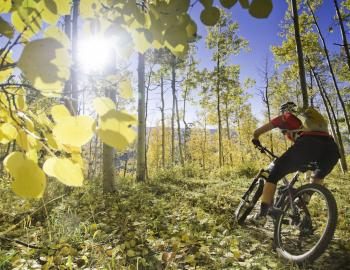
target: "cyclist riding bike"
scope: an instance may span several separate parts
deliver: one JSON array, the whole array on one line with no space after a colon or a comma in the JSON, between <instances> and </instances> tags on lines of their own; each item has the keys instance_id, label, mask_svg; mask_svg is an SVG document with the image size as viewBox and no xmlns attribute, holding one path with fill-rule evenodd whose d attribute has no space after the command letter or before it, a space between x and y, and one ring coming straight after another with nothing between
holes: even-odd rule
<instances>
[{"instance_id":1,"label":"cyclist riding bike","mask_svg":"<svg viewBox=\"0 0 350 270\"><path fill-rule=\"evenodd\" d=\"M327 123L319 113L314 108L308 108L304 113L304 117L307 112L319 116L320 119L312 120L312 117L305 117L304 124L296 115L296 104L289 101L280 106L281 115L273 119L268 123L260 127L254 131L252 143L257 146L260 146L259 136L275 128L279 128L286 137L294 143L286 152L275 161L275 164L271 170L263 189L263 193L261 197L261 205L260 212L250 220L257 225L265 225L267 214L274 215L279 211L272 207L274 195L276 190L276 186L278 181L288 174L298 171L301 167L311 162L315 162L317 167L310 179L311 183L323 184L324 177L330 173L340 157L338 147L333 138L328 132ZM318 122L319 125L312 122Z\"/></svg>"}]
</instances>

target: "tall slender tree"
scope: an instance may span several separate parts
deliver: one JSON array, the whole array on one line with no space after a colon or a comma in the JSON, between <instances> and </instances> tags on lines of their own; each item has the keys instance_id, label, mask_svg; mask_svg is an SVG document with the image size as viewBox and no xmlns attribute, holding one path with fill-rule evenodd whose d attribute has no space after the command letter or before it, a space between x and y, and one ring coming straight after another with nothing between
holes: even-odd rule
<instances>
[{"instance_id":1,"label":"tall slender tree","mask_svg":"<svg viewBox=\"0 0 350 270\"><path fill-rule=\"evenodd\" d=\"M140 53L138 55L138 127L137 150L137 159L136 180L140 182L144 182L146 177L145 173L145 143L146 137L145 130L146 132L145 111L145 58L144 54Z\"/></svg>"},{"instance_id":2,"label":"tall slender tree","mask_svg":"<svg viewBox=\"0 0 350 270\"><path fill-rule=\"evenodd\" d=\"M295 0L291 0L292 11L294 27L294 31L296 44L296 48L298 57L299 75L300 85L302 93L303 103L303 107L305 110L308 106L308 96L306 80L304 61L303 51L300 34L299 19L299 17L297 5L297 1Z\"/></svg>"}]
</instances>

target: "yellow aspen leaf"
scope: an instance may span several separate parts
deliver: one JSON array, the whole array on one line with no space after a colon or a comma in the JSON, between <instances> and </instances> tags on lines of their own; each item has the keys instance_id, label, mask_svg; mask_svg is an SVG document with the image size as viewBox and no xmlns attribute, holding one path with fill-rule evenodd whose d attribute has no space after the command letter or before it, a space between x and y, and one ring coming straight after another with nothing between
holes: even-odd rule
<instances>
[{"instance_id":1,"label":"yellow aspen leaf","mask_svg":"<svg viewBox=\"0 0 350 270\"><path fill-rule=\"evenodd\" d=\"M61 105L54 105L51 109L51 113L53 120L57 123L58 123L66 118L71 116L71 115L68 109L64 105L60 104Z\"/></svg>"},{"instance_id":2,"label":"yellow aspen leaf","mask_svg":"<svg viewBox=\"0 0 350 270\"><path fill-rule=\"evenodd\" d=\"M26 90L23 88L19 88L21 89L18 89L14 92L15 96L15 100L16 106L18 110L25 111L27 109L26 98Z\"/></svg>"},{"instance_id":3,"label":"yellow aspen leaf","mask_svg":"<svg viewBox=\"0 0 350 270\"><path fill-rule=\"evenodd\" d=\"M200 19L203 23L204 24L208 26L214 26L218 21L220 17L220 11L218 8L214 7L208 7L203 10L200 15Z\"/></svg>"},{"instance_id":4,"label":"yellow aspen leaf","mask_svg":"<svg viewBox=\"0 0 350 270\"><path fill-rule=\"evenodd\" d=\"M10 0L0 0L0 13L8 13L11 9L12 5L12 1Z\"/></svg>"},{"instance_id":5,"label":"yellow aspen leaf","mask_svg":"<svg viewBox=\"0 0 350 270\"><path fill-rule=\"evenodd\" d=\"M187 34L186 30L184 26L175 26L167 29L164 35L165 44L170 50L174 50L177 46L185 46L186 43L187 45Z\"/></svg>"},{"instance_id":6,"label":"yellow aspen leaf","mask_svg":"<svg viewBox=\"0 0 350 270\"><path fill-rule=\"evenodd\" d=\"M4 161L4 166L14 180L12 183L12 188L15 193L19 196L26 198L39 198L43 195L46 185L46 178L44 173L35 162L27 158L25 154L18 152L13 152L7 156Z\"/></svg>"},{"instance_id":7,"label":"yellow aspen leaf","mask_svg":"<svg viewBox=\"0 0 350 270\"><path fill-rule=\"evenodd\" d=\"M106 97L98 97L93 100L93 106L98 115L101 116L107 113L111 110L115 110L116 106L115 104L110 98Z\"/></svg>"},{"instance_id":8,"label":"yellow aspen leaf","mask_svg":"<svg viewBox=\"0 0 350 270\"><path fill-rule=\"evenodd\" d=\"M71 10L72 5L72 1L70 0L66 0L62 1L60 0L56 2L57 6L57 10L59 15L69 15Z\"/></svg>"},{"instance_id":9,"label":"yellow aspen leaf","mask_svg":"<svg viewBox=\"0 0 350 270\"><path fill-rule=\"evenodd\" d=\"M2 134L0 142L2 144L6 144L16 139L18 133L17 130L12 124L8 123L5 123L0 126L1 136Z\"/></svg>"},{"instance_id":10,"label":"yellow aspen leaf","mask_svg":"<svg viewBox=\"0 0 350 270\"><path fill-rule=\"evenodd\" d=\"M131 125L133 125L136 121L134 117L126 113L114 110L111 110L106 114L100 117L99 123L98 134L101 141L108 145L113 147L121 151L125 149L129 144L133 142L136 137L136 132L132 129Z\"/></svg>"},{"instance_id":11,"label":"yellow aspen leaf","mask_svg":"<svg viewBox=\"0 0 350 270\"><path fill-rule=\"evenodd\" d=\"M40 150L42 146L40 142L36 139L31 136L24 131L23 130L19 130L16 139L16 144L22 148L23 150L28 151L32 149Z\"/></svg>"},{"instance_id":12,"label":"yellow aspen leaf","mask_svg":"<svg viewBox=\"0 0 350 270\"><path fill-rule=\"evenodd\" d=\"M52 177L54 177L61 182L66 185L71 186L82 186L83 181L84 179L81 167L78 163L74 163L70 160L66 158L60 158L54 157L46 160L43 166L43 169L45 173Z\"/></svg>"},{"instance_id":13,"label":"yellow aspen leaf","mask_svg":"<svg viewBox=\"0 0 350 270\"><path fill-rule=\"evenodd\" d=\"M74 154L75 153L81 153L81 147L78 147L66 145L62 145L62 149L68 153Z\"/></svg>"},{"instance_id":14,"label":"yellow aspen leaf","mask_svg":"<svg viewBox=\"0 0 350 270\"><path fill-rule=\"evenodd\" d=\"M45 137L47 141L48 146L52 149L55 150L59 150L61 148L54 138L52 134L53 133L47 133L46 132Z\"/></svg>"},{"instance_id":15,"label":"yellow aspen leaf","mask_svg":"<svg viewBox=\"0 0 350 270\"><path fill-rule=\"evenodd\" d=\"M70 146L76 147L80 147L88 142L92 138L95 127L95 121L91 117L85 116L70 116L57 123L53 129L53 133L54 137L59 143Z\"/></svg>"},{"instance_id":16,"label":"yellow aspen leaf","mask_svg":"<svg viewBox=\"0 0 350 270\"><path fill-rule=\"evenodd\" d=\"M17 115L20 120L21 118L21 120L24 124L27 130L31 131L29 132L34 132L35 129L33 121L24 113L20 111L16 113L18 114Z\"/></svg>"},{"instance_id":17,"label":"yellow aspen leaf","mask_svg":"<svg viewBox=\"0 0 350 270\"><path fill-rule=\"evenodd\" d=\"M1 17L0 18L0 35L6 36L7 38L12 39L14 34L14 30L10 24ZM1 10L1 6L0 8Z\"/></svg>"},{"instance_id":18,"label":"yellow aspen leaf","mask_svg":"<svg viewBox=\"0 0 350 270\"><path fill-rule=\"evenodd\" d=\"M247 9L249 8L249 0L239 0L240 3L242 8Z\"/></svg>"},{"instance_id":19,"label":"yellow aspen leaf","mask_svg":"<svg viewBox=\"0 0 350 270\"><path fill-rule=\"evenodd\" d=\"M38 4L33 1L28 2L24 1L21 6L16 9L16 10L12 12L12 18L11 16L12 23L16 30L21 33L24 31L23 36L26 39L28 39L34 35L41 30L42 24L42 20L40 14L40 12L36 9L40 6L37 6ZM41 6L40 2L39 4Z\"/></svg>"},{"instance_id":20,"label":"yellow aspen leaf","mask_svg":"<svg viewBox=\"0 0 350 270\"><path fill-rule=\"evenodd\" d=\"M169 1L169 8L172 13L183 13L187 12L188 9L190 5L190 0L184 0L180 1L176 0L173 0Z\"/></svg>"},{"instance_id":21,"label":"yellow aspen leaf","mask_svg":"<svg viewBox=\"0 0 350 270\"><path fill-rule=\"evenodd\" d=\"M150 48L153 41L153 37L152 34L149 30L145 29L137 29L134 31L132 31L131 35L132 35L136 51L141 52L139 53L144 53Z\"/></svg>"},{"instance_id":22,"label":"yellow aspen leaf","mask_svg":"<svg viewBox=\"0 0 350 270\"><path fill-rule=\"evenodd\" d=\"M234 6L237 2L237 0L220 0L221 5L224 7L229 9L230 8Z\"/></svg>"},{"instance_id":23,"label":"yellow aspen leaf","mask_svg":"<svg viewBox=\"0 0 350 270\"><path fill-rule=\"evenodd\" d=\"M100 9L102 6L100 1L98 0L81 0L80 3L80 14L83 19L98 17L96 15L98 14Z\"/></svg>"},{"instance_id":24,"label":"yellow aspen leaf","mask_svg":"<svg viewBox=\"0 0 350 270\"><path fill-rule=\"evenodd\" d=\"M35 162L36 163L38 163L38 158L37 151L34 149L32 149L26 152L26 157L31 160Z\"/></svg>"},{"instance_id":25,"label":"yellow aspen leaf","mask_svg":"<svg viewBox=\"0 0 350 270\"><path fill-rule=\"evenodd\" d=\"M53 124L52 122L47 116L45 112L42 112L38 113L38 114L36 118L37 122L42 125L50 128L51 129L53 128Z\"/></svg>"},{"instance_id":26,"label":"yellow aspen leaf","mask_svg":"<svg viewBox=\"0 0 350 270\"><path fill-rule=\"evenodd\" d=\"M59 2L62 2L62 0L44 0L43 3L43 8L41 14L43 20L49 24L54 25L56 24L60 16L58 13L58 8L57 6Z\"/></svg>"},{"instance_id":27,"label":"yellow aspen leaf","mask_svg":"<svg viewBox=\"0 0 350 270\"><path fill-rule=\"evenodd\" d=\"M25 75L42 94L48 96L58 96L62 91L64 83L67 78L67 73L69 69L70 62L65 58L61 60L62 55L58 53L66 50L66 54L69 55L67 51L59 41L53 38L45 38L32 41L25 46L18 62L18 67L23 71Z\"/></svg>"},{"instance_id":28,"label":"yellow aspen leaf","mask_svg":"<svg viewBox=\"0 0 350 270\"><path fill-rule=\"evenodd\" d=\"M190 21L186 26L186 30L187 36L190 40L191 39L195 37L196 37L197 31L197 25L194 21Z\"/></svg>"},{"instance_id":29,"label":"yellow aspen leaf","mask_svg":"<svg viewBox=\"0 0 350 270\"><path fill-rule=\"evenodd\" d=\"M9 68L1 70L0 73L0 83L4 82L13 72L13 68L9 67ZM10 52L6 57L4 61L4 65L8 65L13 63L12 56L12 55ZM3 93L2 92L2 96L5 97L5 101L6 99L5 94ZM7 104L7 101L6 102Z\"/></svg>"},{"instance_id":30,"label":"yellow aspen leaf","mask_svg":"<svg viewBox=\"0 0 350 270\"><path fill-rule=\"evenodd\" d=\"M249 13L256 18L267 18L271 12L273 8L273 5L272 0L253 0L250 5L249 8Z\"/></svg>"},{"instance_id":31,"label":"yellow aspen leaf","mask_svg":"<svg viewBox=\"0 0 350 270\"><path fill-rule=\"evenodd\" d=\"M213 4L213 0L200 0L200 1L205 8L211 7Z\"/></svg>"},{"instance_id":32,"label":"yellow aspen leaf","mask_svg":"<svg viewBox=\"0 0 350 270\"><path fill-rule=\"evenodd\" d=\"M126 99L129 99L133 97L132 85L130 80L128 79L127 80L123 80L119 85L121 98L122 97Z\"/></svg>"},{"instance_id":33,"label":"yellow aspen leaf","mask_svg":"<svg viewBox=\"0 0 350 270\"><path fill-rule=\"evenodd\" d=\"M47 28L46 28L44 32L44 37L49 38L54 38L54 39L59 41L65 48L69 49L70 47L70 41L67 35L57 27L55 26L51 26Z\"/></svg>"},{"instance_id":34,"label":"yellow aspen leaf","mask_svg":"<svg viewBox=\"0 0 350 270\"><path fill-rule=\"evenodd\" d=\"M55 176L54 165L56 164L56 160L57 158L55 157L51 157L53 158L49 158L44 162L43 166L43 170L48 176L55 177L54 174Z\"/></svg>"},{"instance_id":35,"label":"yellow aspen leaf","mask_svg":"<svg viewBox=\"0 0 350 270\"><path fill-rule=\"evenodd\" d=\"M29 144L27 135L23 130L19 130L19 131L16 138L16 144L22 148L22 149L26 151L29 150Z\"/></svg>"},{"instance_id":36,"label":"yellow aspen leaf","mask_svg":"<svg viewBox=\"0 0 350 270\"><path fill-rule=\"evenodd\" d=\"M85 164L83 159L80 153L72 153L71 156L71 160L75 163L76 163L82 168L84 168Z\"/></svg>"}]
</instances>

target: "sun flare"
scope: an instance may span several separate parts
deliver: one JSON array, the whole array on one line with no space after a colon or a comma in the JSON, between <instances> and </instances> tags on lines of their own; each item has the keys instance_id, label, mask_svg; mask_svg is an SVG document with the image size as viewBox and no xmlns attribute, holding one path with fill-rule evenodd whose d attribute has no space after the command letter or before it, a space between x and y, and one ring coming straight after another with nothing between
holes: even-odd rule
<instances>
[{"instance_id":1,"label":"sun flare","mask_svg":"<svg viewBox=\"0 0 350 270\"><path fill-rule=\"evenodd\" d=\"M78 60L80 69L85 73L100 73L104 71L109 67L114 67L115 57L114 49L113 49L111 40L104 38L100 36L94 36L89 38L81 40L78 45Z\"/></svg>"}]
</instances>

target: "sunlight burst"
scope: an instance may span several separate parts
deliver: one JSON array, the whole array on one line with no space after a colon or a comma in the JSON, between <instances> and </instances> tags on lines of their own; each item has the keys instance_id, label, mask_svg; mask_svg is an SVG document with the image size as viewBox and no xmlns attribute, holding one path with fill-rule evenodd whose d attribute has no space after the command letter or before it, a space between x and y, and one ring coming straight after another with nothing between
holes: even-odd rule
<instances>
[{"instance_id":1,"label":"sunlight burst","mask_svg":"<svg viewBox=\"0 0 350 270\"><path fill-rule=\"evenodd\" d=\"M109 68L114 68L115 64L115 54L114 50L112 46L112 41L104 38L100 36L94 36L80 41L78 45L78 59L79 65L81 69L84 73L101 73L105 71Z\"/></svg>"}]
</instances>

